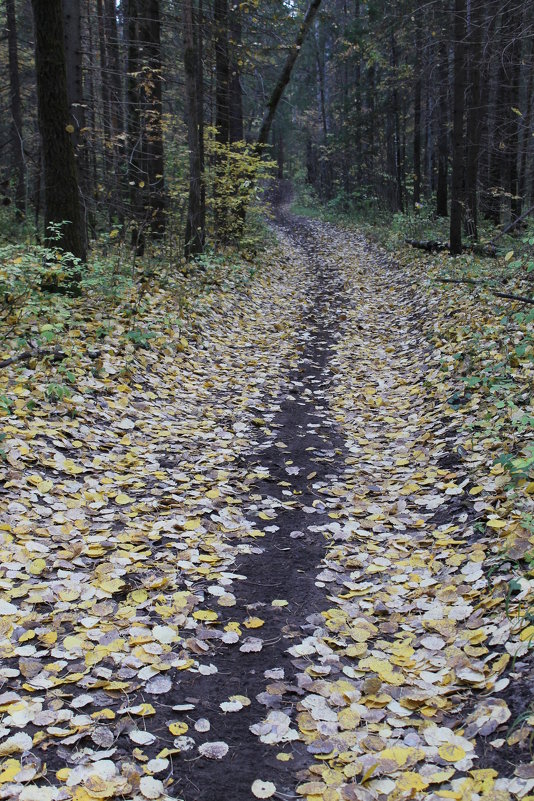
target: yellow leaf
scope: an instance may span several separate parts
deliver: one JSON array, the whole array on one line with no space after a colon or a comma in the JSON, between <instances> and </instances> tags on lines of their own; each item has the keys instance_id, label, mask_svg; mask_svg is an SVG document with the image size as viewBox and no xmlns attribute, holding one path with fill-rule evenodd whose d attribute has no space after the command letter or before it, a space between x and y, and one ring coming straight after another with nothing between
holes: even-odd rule
<instances>
[{"instance_id":1,"label":"yellow leaf","mask_svg":"<svg viewBox=\"0 0 534 801\"><path fill-rule=\"evenodd\" d=\"M220 493L218 489L211 489L213 490L209 490L206 494L206 498L207 497L211 499L216 499L220 497Z\"/></svg>"},{"instance_id":2,"label":"yellow leaf","mask_svg":"<svg viewBox=\"0 0 534 801\"><path fill-rule=\"evenodd\" d=\"M534 636L534 626L532 625L531 625L526 628L520 633L520 640L522 641L526 641L532 639Z\"/></svg>"},{"instance_id":3,"label":"yellow leaf","mask_svg":"<svg viewBox=\"0 0 534 801\"><path fill-rule=\"evenodd\" d=\"M115 498L115 502L120 505L126 505L132 503L134 499L130 498L129 496L124 493L119 493Z\"/></svg>"},{"instance_id":4,"label":"yellow leaf","mask_svg":"<svg viewBox=\"0 0 534 801\"><path fill-rule=\"evenodd\" d=\"M452 744L443 744L438 748L438 752L441 757L446 761L451 762L455 762L459 761L465 757L466 753L464 749L460 746Z\"/></svg>"},{"instance_id":5,"label":"yellow leaf","mask_svg":"<svg viewBox=\"0 0 534 801\"><path fill-rule=\"evenodd\" d=\"M193 613L193 618L200 621L210 622L214 622L218 619L218 615L215 611L209 610L198 610Z\"/></svg>"},{"instance_id":6,"label":"yellow leaf","mask_svg":"<svg viewBox=\"0 0 534 801\"><path fill-rule=\"evenodd\" d=\"M65 127L65 131L70 134L74 133L75 129L75 127L71 124L67 124Z\"/></svg>"},{"instance_id":7,"label":"yellow leaf","mask_svg":"<svg viewBox=\"0 0 534 801\"><path fill-rule=\"evenodd\" d=\"M175 736L180 736L184 734L188 731L188 725L184 722L176 722L169 724L169 731Z\"/></svg>"},{"instance_id":8,"label":"yellow leaf","mask_svg":"<svg viewBox=\"0 0 534 801\"><path fill-rule=\"evenodd\" d=\"M45 570L46 566L46 561L41 558L37 558L30 563L28 570L32 575L39 575Z\"/></svg>"},{"instance_id":9,"label":"yellow leaf","mask_svg":"<svg viewBox=\"0 0 534 801\"><path fill-rule=\"evenodd\" d=\"M258 628L264 625L264 620L258 617L248 617L244 622L244 626L249 629L253 629Z\"/></svg>"},{"instance_id":10,"label":"yellow leaf","mask_svg":"<svg viewBox=\"0 0 534 801\"><path fill-rule=\"evenodd\" d=\"M483 487L479 485L472 487L469 491L470 496L471 495L477 495L484 490L484 487Z\"/></svg>"},{"instance_id":11,"label":"yellow leaf","mask_svg":"<svg viewBox=\"0 0 534 801\"><path fill-rule=\"evenodd\" d=\"M424 790L428 787L429 782L417 773L412 773L404 772L399 778L396 784L395 791L404 793L416 791L416 792Z\"/></svg>"},{"instance_id":12,"label":"yellow leaf","mask_svg":"<svg viewBox=\"0 0 534 801\"><path fill-rule=\"evenodd\" d=\"M496 528L496 529L505 527L507 525L506 522L500 519L496 518L492 518L487 521L486 525L492 528Z\"/></svg>"},{"instance_id":13,"label":"yellow leaf","mask_svg":"<svg viewBox=\"0 0 534 801\"><path fill-rule=\"evenodd\" d=\"M13 759L8 759L2 766L3 770L0 774L0 784L11 782L21 769L21 764L19 760Z\"/></svg>"}]
</instances>

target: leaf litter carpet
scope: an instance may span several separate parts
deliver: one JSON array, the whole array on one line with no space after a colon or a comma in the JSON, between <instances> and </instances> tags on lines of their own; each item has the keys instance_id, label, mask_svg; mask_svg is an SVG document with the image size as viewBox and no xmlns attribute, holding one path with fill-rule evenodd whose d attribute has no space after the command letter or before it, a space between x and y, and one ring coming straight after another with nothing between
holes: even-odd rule
<instances>
[{"instance_id":1,"label":"leaf litter carpet","mask_svg":"<svg viewBox=\"0 0 534 801\"><path fill-rule=\"evenodd\" d=\"M528 603L531 582L521 577L510 594L510 567L489 570L507 536L521 552L531 546L514 507L503 502L504 470L465 429L465 411L447 402L456 387L454 375L442 371L443 351L435 345L447 323L448 305L408 270L399 272L360 238L324 224L292 220L279 225L280 244L253 283L212 297L188 340L170 355L155 347L141 354L128 384L119 376L111 342L104 356L101 387L85 396L82 414L9 418L1 515L0 798L39 801L111 799L183 799L187 801L243 801L256 798L361 801L376 799L533 799L534 775L526 738L508 739L511 722L528 706L530 622L522 610ZM14 366L6 379L22 385L26 368Z\"/></svg>"}]
</instances>

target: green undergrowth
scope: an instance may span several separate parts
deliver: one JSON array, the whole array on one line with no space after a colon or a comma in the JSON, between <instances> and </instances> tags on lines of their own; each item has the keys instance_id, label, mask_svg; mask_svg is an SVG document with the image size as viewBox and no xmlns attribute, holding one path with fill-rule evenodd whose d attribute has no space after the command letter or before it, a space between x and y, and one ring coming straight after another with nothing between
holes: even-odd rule
<instances>
[{"instance_id":1,"label":"green undergrowth","mask_svg":"<svg viewBox=\"0 0 534 801\"><path fill-rule=\"evenodd\" d=\"M89 263L83 266L71 262L61 251L37 243L29 233L25 240L4 241L0 248L0 417L57 414L77 415L85 400L83 387L88 377L115 376L126 383L135 370L137 361L146 350L160 351L165 357L187 349L190 339L201 340L204 320L221 294L245 292L255 278L264 249L273 239L265 223L260 217L251 221L240 251L233 249L208 250L194 261L186 263L170 245L148 248L142 258L136 257L119 227L101 235L92 245ZM74 298L68 291L72 276L78 270L82 275ZM46 291L52 285L59 291ZM4 456L0 440L0 459Z\"/></svg>"}]
</instances>

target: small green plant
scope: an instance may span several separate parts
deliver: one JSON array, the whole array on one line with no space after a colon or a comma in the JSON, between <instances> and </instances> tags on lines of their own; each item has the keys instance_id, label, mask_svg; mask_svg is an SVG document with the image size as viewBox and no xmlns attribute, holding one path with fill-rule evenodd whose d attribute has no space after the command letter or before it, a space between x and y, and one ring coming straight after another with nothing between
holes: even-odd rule
<instances>
[{"instance_id":1,"label":"small green plant","mask_svg":"<svg viewBox=\"0 0 534 801\"><path fill-rule=\"evenodd\" d=\"M155 332L136 328L127 332L126 337L130 342L132 342L135 348L139 348L148 349L150 346L150 340L155 338L159 335Z\"/></svg>"},{"instance_id":2,"label":"small green plant","mask_svg":"<svg viewBox=\"0 0 534 801\"><path fill-rule=\"evenodd\" d=\"M2 411L9 416L12 412L13 402L7 395L3 394L0 397L0 411Z\"/></svg>"},{"instance_id":3,"label":"small green plant","mask_svg":"<svg viewBox=\"0 0 534 801\"><path fill-rule=\"evenodd\" d=\"M47 387L45 392L47 400L53 403L61 402L71 397L72 393L71 389L67 386L63 384L55 382L51 382Z\"/></svg>"}]
</instances>

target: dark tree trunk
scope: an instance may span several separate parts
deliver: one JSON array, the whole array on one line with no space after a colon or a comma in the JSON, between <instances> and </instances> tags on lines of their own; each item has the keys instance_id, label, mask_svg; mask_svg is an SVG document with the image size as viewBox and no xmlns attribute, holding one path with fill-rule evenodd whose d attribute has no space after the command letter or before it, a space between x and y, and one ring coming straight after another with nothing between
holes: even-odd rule
<instances>
[{"instance_id":1,"label":"dark tree trunk","mask_svg":"<svg viewBox=\"0 0 534 801\"><path fill-rule=\"evenodd\" d=\"M144 214L147 221L147 228L152 238L161 238L165 232L166 210L164 175L164 150L162 120L162 70L161 47L161 30L159 0L143 0L141 12L140 35L143 51L142 59L143 73L142 91L143 121L142 141L143 145L143 161L147 184L144 196L145 201Z\"/></svg>"},{"instance_id":2,"label":"dark tree trunk","mask_svg":"<svg viewBox=\"0 0 534 801\"><path fill-rule=\"evenodd\" d=\"M229 102L230 70L228 46L229 23L228 16L228 0L214 0L215 49L216 86L215 103L215 121L217 132L217 141L222 144L227 144L229 140Z\"/></svg>"},{"instance_id":3,"label":"dark tree trunk","mask_svg":"<svg viewBox=\"0 0 534 801\"><path fill-rule=\"evenodd\" d=\"M242 35L241 12L238 4L231 6L229 17L230 35L230 73L229 96L229 138L230 142L235 142L242 141L244 137L242 89L239 63L242 46Z\"/></svg>"},{"instance_id":4,"label":"dark tree trunk","mask_svg":"<svg viewBox=\"0 0 534 801\"><path fill-rule=\"evenodd\" d=\"M466 84L465 63L466 0L455 0L454 7L454 72L453 95L453 132L451 198L450 233L450 249L451 255L459 255L462 251L462 213L464 202L463 192L464 174L464 124L465 88Z\"/></svg>"},{"instance_id":5,"label":"dark tree trunk","mask_svg":"<svg viewBox=\"0 0 534 801\"><path fill-rule=\"evenodd\" d=\"M229 131L230 69L228 39L229 35L228 0L214 0L215 58L215 113L216 141L221 145L226 147L229 143ZM231 223L225 197L228 188L224 184L225 177L226 155L222 152L217 154L215 168L215 177L213 191L217 211L215 218L217 233L217 239L221 242L227 242L230 237Z\"/></svg>"},{"instance_id":6,"label":"dark tree trunk","mask_svg":"<svg viewBox=\"0 0 534 801\"><path fill-rule=\"evenodd\" d=\"M519 109L521 102L522 41L523 37L523 17L525 6L520 7L514 4L514 8L510 10L508 19L510 27L511 43L509 49L509 88L508 117L507 170L509 178L508 190L511 196L511 214L513 218L521 216L522 200L520 195L519 172L519 157L521 133L521 119ZM532 97L528 101L532 103Z\"/></svg>"},{"instance_id":7,"label":"dark tree trunk","mask_svg":"<svg viewBox=\"0 0 534 801\"><path fill-rule=\"evenodd\" d=\"M193 20L196 21L196 34L194 29L194 48L197 54L196 67L196 114L198 133L200 168L200 175L202 176L200 194L200 216L202 232L205 228L206 208L206 187L204 178L205 164L204 121L204 44L203 40L204 22L204 17L203 0L198 0L198 8L193 10Z\"/></svg>"},{"instance_id":8,"label":"dark tree trunk","mask_svg":"<svg viewBox=\"0 0 534 801\"><path fill-rule=\"evenodd\" d=\"M392 101L392 107L391 111L393 119L394 141L394 158L395 202L394 206L395 210L403 212L404 208L403 175L403 166L401 140L399 98L397 82L394 78L393 82ZM391 50L390 59L394 77L397 69L397 44L393 32L391 38Z\"/></svg>"},{"instance_id":9,"label":"dark tree trunk","mask_svg":"<svg viewBox=\"0 0 534 801\"><path fill-rule=\"evenodd\" d=\"M62 0L67 88L67 95L71 120L74 130L71 138L76 149L80 143L80 133L85 126L83 89L81 30L81 23L80 0Z\"/></svg>"},{"instance_id":10,"label":"dark tree trunk","mask_svg":"<svg viewBox=\"0 0 534 801\"><path fill-rule=\"evenodd\" d=\"M478 239L478 190L479 156L482 128L484 121L486 107L482 99L482 51L484 12L482 0L468 0L469 8L468 18L469 22L468 37L468 60L469 78L466 135L467 136L465 182L466 228L468 236L475 241Z\"/></svg>"},{"instance_id":11,"label":"dark tree trunk","mask_svg":"<svg viewBox=\"0 0 534 801\"><path fill-rule=\"evenodd\" d=\"M20 91L20 83L15 5L15 0L6 0L6 23L8 43L10 93L12 159L13 169L15 176L15 205L19 218L23 217L26 209L25 172L25 166L22 121L22 111Z\"/></svg>"},{"instance_id":12,"label":"dark tree trunk","mask_svg":"<svg viewBox=\"0 0 534 801\"><path fill-rule=\"evenodd\" d=\"M189 193L185 240L185 254L188 258L202 253L204 249L205 227L202 211L202 193L203 175L201 163L201 152L199 134L199 120L198 87L196 73L198 65L198 52L195 46L193 5L193 0L183 0L182 8L183 20L184 66L189 156Z\"/></svg>"},{"instance_id":13,"label":"dark tree trunk","mask_svg":"<svg viewBox=\"0 0 534 801\"><path fill-rule=\"evenodd\" d=\"M421 13L418 14L418 20L416 24L415 59L414 109L413 159L413 202L414 206L420 203L421 197L421 117L422 95L422 22Z\"/></svg>"},{"instance_id":14,"label":"dark tree trunk","mask_svg":"<svg viewBox=\"0 0 534 801\"><path fill-rule=\"evenodd\" d=\"M47 239L84 262L86 258L86 240L81 210L73 143L71 139L67 93L61 0L32 0L35 40L36 68L39 122L42 145L45 185L45 234ZM50 238L52 234L50 227L59 224L61 228L58 240ZM72 284L76 283L80 276L73 276Z\"/></svg>"},{"instance_id":15,"label":"dark tree trunk","mask_svg":"<svg viewBox=\"0 0 534 801\"><path fill-rule=\"evenodd\" d=\"M122 223L124 219L124 211L122 205L122 198L127 194L124 140L123 135L125 128L121 56L120 52L116 0L104 0L104 31L106 47L108 73L106 77L108 89L108 99L110 111L109 126L110 145L112 156L111 182L110 213L110 222L115 218Z\"/></svg>"},{"instance_id":16,"label":"dark tree trunk","mask_svg":"<svg viewBox=\"0 0 534 801\"><path fill-rule=\"evenodd\" d=\"M439 61L438 81L439 87L438 114L438 140L437 145L438 171L436 193L436 212L439 217L448 217L448 171L449 149L448 118L448 95L449 77L448 44L445 38L445 29L440 40L438 57Z\"/></svg>"},{"instance_id":17,"label":"dark tree trunk","mask_svg":"<svg viewBox=\"0 0 534 801\"><path fill-rule=\"evenodd\" d=\"M271 94L258 136L257 143L261 150L267 144L270 131L278 105L286 87L289 82L294 65L306 37L320 6L321 0L312 0L301 24L294 43L289 52L277 82Z\"/></svg>"},{"instance_id":18,"label":"dark tree trunk","mask_svg":"<svg viewBox=\"0 0 534 801\"><path fill-rule=\"evenodd\" d=\"M125 23L127 34L127 143L128 177L132 223L132 243L136 248L137 255L142 255L144 251L146 222L144 214L144 198L147 181L143 156L143 136L141 116L141 97L140 86L142 66L141 61L139 21L141 0L126 0L125 7Z\"/></svg>"}]
</instances>

